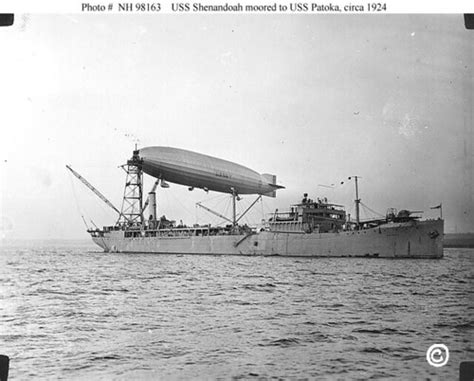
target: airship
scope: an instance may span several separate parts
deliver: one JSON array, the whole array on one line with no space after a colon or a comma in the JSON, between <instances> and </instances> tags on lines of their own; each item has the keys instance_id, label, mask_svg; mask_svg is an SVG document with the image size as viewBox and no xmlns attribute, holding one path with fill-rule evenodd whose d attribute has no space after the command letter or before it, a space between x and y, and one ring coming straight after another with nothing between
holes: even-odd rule
<instances>
[{"instance_id":1,"label":"airship","mask_svg":"<svg viewBox=\"0 0 474 381\"><path fill-rule=\"evenodd\" d=\"M276 197L276 190L284 187L276 184L276 176L269 174L261 174L247 167L225 160L187 150L169 147L147 147L139 149L139 155L142 162L142 169L146 174L162 180L162 182L169 182L188 186L190 190L197 188L225 193L246 194L257 194L272 197Z\"/></svg>"}]
</instances>

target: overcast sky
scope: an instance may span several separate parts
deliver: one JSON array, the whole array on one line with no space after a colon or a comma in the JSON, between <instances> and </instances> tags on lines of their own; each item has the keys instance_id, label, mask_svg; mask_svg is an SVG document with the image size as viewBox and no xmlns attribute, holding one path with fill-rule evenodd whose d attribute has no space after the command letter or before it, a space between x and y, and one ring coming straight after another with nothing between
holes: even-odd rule
<instances>
[{"instance_id":1,"label":"overcast sky","mask_svg":"<svg viewBox=\"0 0 474 381\"><path fill-rule=\"evenodd\" d=\"M252 217L257 220L275 208L285 209L307 191L313 199L322 195L345 206L353 214L354 183L338 184L352 174L361 176L360 187L362 202L383 215L388 207L424 211L424 217L437 217L439 212L429 208L442 202L447 232L474 231L473 186L473 61L474 31L465 30L462 15L379 15L375 16L291 15L202 16L194 15L108 15L17 15L15 26L0 29L2 88L0 92L0 111L2 116L0 212L3 235L13 238L88 238L80 214L99 225L115 223L116 214L66 171L65 164L70 164L120 208L125 177L119 166L131 156L134 146L174 146L237 162L257 171L276 174L279 183L285 186L276 199L265 198ZM214 221L206 212L195 210L195 202L217 196L200 190L189 192L185 187L174 185L158 191L158 214L187 223ZM246 196L239 207L244 208L254 198ZM146 177L146 191L152 186L153 179ZM338 185L333 189L317 185Z\"/></svg>"}]
</instances>

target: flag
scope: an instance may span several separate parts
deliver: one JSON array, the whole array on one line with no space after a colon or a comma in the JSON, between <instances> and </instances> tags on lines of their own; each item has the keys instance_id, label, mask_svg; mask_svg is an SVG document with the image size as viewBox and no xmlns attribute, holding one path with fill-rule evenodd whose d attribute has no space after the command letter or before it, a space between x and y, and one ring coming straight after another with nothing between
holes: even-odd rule
<instances>
[{"instance_id":1,"label":"flag","mask_svg":"<svg viewBox=\"0 0 474 381\"><path fill-rule=\"evenodd\" d=\"M431 209L440 209L442 205L441 202L439 205L432 207L429 208Z\"/></svg>"}]
</instances>

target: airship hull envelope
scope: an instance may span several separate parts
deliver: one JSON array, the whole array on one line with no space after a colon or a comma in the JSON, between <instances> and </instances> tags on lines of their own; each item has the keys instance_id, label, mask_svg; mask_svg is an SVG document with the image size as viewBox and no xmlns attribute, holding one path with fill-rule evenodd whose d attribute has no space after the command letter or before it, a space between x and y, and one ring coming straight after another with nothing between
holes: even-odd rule
<instances>
[{"instance_id":1,"label":"airship hull envelope","mask_svg":"<svg viewBox=\"0 0 474 381\"><path fill-rule=\"evenodd\" d=\"M275 197L277 189L284 188L276 184L276 176L267 174L261 174L249 168L229 161L190 151L169 147L146 147L139 150L139 155L143 162L142 167L143 171L149 175L174 183L196 188L200 188L225 193L230 193L234 190L237 194L257 194Z\"/></svg>"}]
</instances>

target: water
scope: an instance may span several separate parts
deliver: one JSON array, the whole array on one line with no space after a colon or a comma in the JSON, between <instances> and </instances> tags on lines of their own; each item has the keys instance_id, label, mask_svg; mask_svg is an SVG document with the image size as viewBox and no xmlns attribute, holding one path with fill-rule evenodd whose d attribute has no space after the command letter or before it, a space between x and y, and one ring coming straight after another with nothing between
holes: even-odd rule
<instances>
[{"instance_id":1,"label":"water","mask_svg":"<svg viewBox=\"0 0 474 381\"><path fill-rule=\"evenodd\" d=\"M10 379L225 379L311 378L324 379L430 378L457 379L460 361L474 360L474 249L445 249L445 258L441 260L395 260L350 258L332 259L304 259L269 257L248 258L242 257L104 254L89 244L52 242L48 244L2 245L0 257L0 353L11 356ZM427 363L425 356L427 348L433 343L444 343L450 350L450 360L446 366L436 369Z\"/></svg>"}]
</instances>

